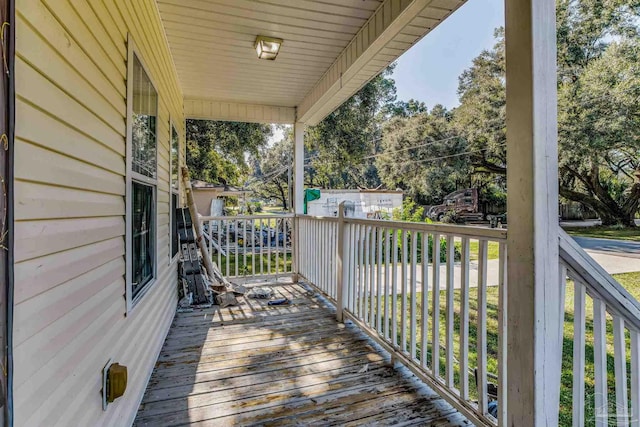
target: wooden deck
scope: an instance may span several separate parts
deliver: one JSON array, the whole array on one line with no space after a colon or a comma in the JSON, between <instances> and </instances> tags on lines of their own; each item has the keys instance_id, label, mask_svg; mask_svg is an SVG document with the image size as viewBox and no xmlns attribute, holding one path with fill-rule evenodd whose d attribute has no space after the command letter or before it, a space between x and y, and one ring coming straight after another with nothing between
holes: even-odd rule
<instances>
[{"instance_id":1,"label":"wooden deck","mask_svg":"<svg viewBox=\"0 0 640 427\"><path fill-rule=\"evenodd\" d=\"M469 425L467 421L440 397L408 376L400 374L389 365L388 357L377 352L363 333L354 326L336 323L333 311L311 292L299 285L287 284L274 287L278 293L293 300L290 306L267 306L266 301L243 298L241 306L219 310L215 308L177 314L147 388L135 422L136 426L209 425L221 426L258 425L262 426L301 425Z\"/></svg>"}]
</instances>

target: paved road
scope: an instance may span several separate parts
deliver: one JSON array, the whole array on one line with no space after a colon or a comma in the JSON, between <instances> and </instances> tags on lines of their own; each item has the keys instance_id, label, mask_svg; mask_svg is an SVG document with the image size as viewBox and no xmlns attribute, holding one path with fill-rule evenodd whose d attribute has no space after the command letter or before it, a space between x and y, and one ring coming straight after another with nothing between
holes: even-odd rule
<instances>
[{"instance_id":1,"label":"paved road","mask_svg":"<svg viewBox=\"0 0 640 427\"><path fill-rule=\"evenodd\" d=\"M582 237L574 237L577 243L584 249L591 252L608 253L606 254L626 257L640 258L640 242L635 242L618 240L594 238Z\"/></svg>"}]
</instances>

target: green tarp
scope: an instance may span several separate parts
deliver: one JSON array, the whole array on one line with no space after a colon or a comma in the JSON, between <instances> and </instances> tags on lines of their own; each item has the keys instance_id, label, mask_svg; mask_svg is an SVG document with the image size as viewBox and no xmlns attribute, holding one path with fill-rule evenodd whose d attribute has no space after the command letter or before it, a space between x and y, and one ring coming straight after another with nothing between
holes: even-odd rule
<instances>
[{"instance_id":1,"label":"green tarp","mask_svg":"<svg viewBox=\"0 0 640 427\"><path fill-rule=\"evenodd\" d=\"M319 189L305 189L304 192L304 198L303 213L307 215L307 206L308 202L319 199L321 195L321 193Z\"/></svg>"}]
</instances>

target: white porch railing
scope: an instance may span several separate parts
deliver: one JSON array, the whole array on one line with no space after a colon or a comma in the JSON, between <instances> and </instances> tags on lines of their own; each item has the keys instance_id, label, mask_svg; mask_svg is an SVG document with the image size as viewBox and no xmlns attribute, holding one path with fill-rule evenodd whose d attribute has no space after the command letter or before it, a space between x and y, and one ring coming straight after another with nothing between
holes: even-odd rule
<instances>
[{"instance_id":1,"label":"white porch railing","mask_svg":"<svg viewBox=\"0 0 640 427\"><path fill-rule=\"evenodd\" d=\"M337 300L338 294L337 259L338 253L339 219L334 217L322 217L298 216L297 221L299 245L297 249L298 261L298 272L333 301Z\"/></svg>"},{"instance_id":2,"label":"white porch railing","mask_svg":"<svg viewBox=\"0 0 640 427\"><path fill-rule=\"evenodd\" d=\"M207 240L209 252L225 277L232 278L244 278L253 280L266 277L292 274L292 256L293 214L281 215L223 216L216 217L208 216L199 218L202 223L204 236Z\"/></svg>"},{"instance_id":3,"label":"white porch railing","mask_svg":"<svg viewBox=\"0 0 640 427\"><path fill-rule=\"evenodd\" d=\"M504 387L498 386L506 379L506 313L503 305L505 300L506 231L473 227L369 220L363 219L301 216L297 218L299 229L299 274L314 285L336 304L339 318L349 318L474 422L479 425L494 425L499 421L489 414L490 408L502 422L506 413Z\"/></svg>"},{"instance_id":4,"label":"white porch railing","mask_svg":"<svg viewBox=\"0 0 640 427\"><path fill-rule=\"evenodd\" d=\"M640 304L617 282L598 265L591 260L570 236L560 231L560 283L567 310L563 332L563 367L572 370L571 387L563 381L562 387L565 395L571 396L571 401L560 403L571 407L570 413L561 413L561 425L582 426L586 425L607 426L614 425L640 427Z\"/></svg>"}]
</instances>

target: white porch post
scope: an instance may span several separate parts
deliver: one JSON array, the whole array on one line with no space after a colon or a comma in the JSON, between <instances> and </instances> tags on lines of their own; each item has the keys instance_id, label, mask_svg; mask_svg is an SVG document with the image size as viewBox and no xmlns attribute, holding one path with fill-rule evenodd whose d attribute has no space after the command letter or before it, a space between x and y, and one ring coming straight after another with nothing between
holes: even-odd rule
<instances>
[{"instance_id":1,"label":"white porch post","mask_svg":"<svg viewBox=\"0 0 640 427\"><path fill-rule=\"evenodd\" d=\"M294 125L294 179L293 204L293 211L296 216L304 213L304 136L305 124L297 121ZM299 230L299 221L297 217L294 220L294 234L293 238L294 246L292 253L293 258L292 263L293 281L297 283L299 276L300 237Z\"/></svg>"},{"instance_id":2,"label":"white porch post","mask_svg":"<svg viewBox=\"0 0 640 427\"><path fill-rule=\"evenodd\" d=\"M304 192L304 137L305 125L304 123L296 122L294 126L294 212L297 214L303 214Z\"/></svg>"},{"instance_id":3,"label":"white porch post","mask_svg":"<svg viewBox=\"0 0 640 427\"><path fill-rule=\"evenodd\" d=\"M560 312L558 228L558 185L555 0L506 0L507 171L508 201L508 320L507 417L509 426L553 426L558 424L560 360Z\"/></svg>"}]
</instances>

